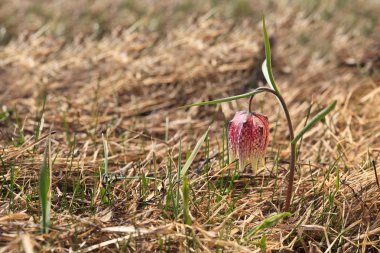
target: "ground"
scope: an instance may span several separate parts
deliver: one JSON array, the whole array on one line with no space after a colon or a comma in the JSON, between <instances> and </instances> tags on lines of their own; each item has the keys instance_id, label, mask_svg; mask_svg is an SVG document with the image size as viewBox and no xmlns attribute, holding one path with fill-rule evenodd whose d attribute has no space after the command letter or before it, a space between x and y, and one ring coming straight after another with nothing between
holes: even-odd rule
<instances>
[{"instance_id":1,"label":"ground","mask_svg":"<svg viewBox=\"0 0 380 253\"><path fill-rule=\"evenodd\" d=\"M176 251L271 252L376 252L380 250L380 187L378 182L380 157L380 25L377 21L380 11L380 4L376 1L230 1L78 1L17 1L0 3L0 106L1 197L0 202L0 252L127 252ZM261 64L265 57L261 21L261 13L265 13L271 43L274 74L290 112L297 133L319 111L337 99L337 107L306 134L299 145L293 198L289 217L268 224L270 219L283 212L289 169L289 135L285 118L275 98L269 95L259 95L254 99L253 110L266 114L270 123L270 137L265 164L254 175L248 166L242 174L238 172L236 162L229 161L226 127L236 111L248 109L248 98L213 106L178 108L183 105L241 94L266 84L261 72ZM44 157L50 158L51 178L51 226L48 233L40 233L41 211L39 197L39 179ZM209 127L209 133L183 179L179 175L198 141ZM43 155L49 139L51 132L49 153Z\"/></svg>"}]
</instances>

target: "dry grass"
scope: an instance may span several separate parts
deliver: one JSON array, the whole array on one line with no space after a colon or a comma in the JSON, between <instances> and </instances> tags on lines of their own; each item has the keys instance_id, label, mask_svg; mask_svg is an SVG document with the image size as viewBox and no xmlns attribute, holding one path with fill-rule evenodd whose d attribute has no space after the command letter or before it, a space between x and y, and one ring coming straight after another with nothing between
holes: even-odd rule
<instances>
[{"instance_id":1,"label":"dry grass","mask_svg":"<svg viewBox=\"0 0 380 253\"><path fill-rule=\"evenodd\" d=\"M0 50L0 102L3 107L0 113L1 176L0 223L0 252L133 251L211 251L240 252L261 250L254 242L267 236L266 248L275 252L289 252L307 250L311 252L377 252L380 248L380 190L376 182L375 169L380 162L380 93L378 36L380 28L373 20L380 12L380 7L356 1L341 6L325 3L313 6L300 4L289 6L282 0L274 7L269 3L257 5L267 12L268 30L274 42L273 58L275 74L297 129L302 129L309 109L314 114L334 99L339 101L334 112L305 135L299 155L291 217L259 232L247 241L243 240L247 233L272 214L280 212L286 188L289 154L286 123L274 99L269 96L258 96L254 106L268 115L271 123L271 137L266 165L256 176L248 171L237 176L235 164L228 164L224 126L236 110L246 109L248 101L243 100L220 105L177 110L181 105L239 94L263 84L259 72L264 53L258 11L249 12L254 18L240 14L250 4L243 1L235 7L225 3L209 12L210 4L198 5L180 15L179 24L165 16L178 12L177 1L149 6L141 19L133 17L126 21L113 3L108 19L111 25L99 36L79 26L58 37L54 29L57 17L90 3L84 1L70 2L60 13L61 5L45 6L53 18L33 26L16 19L13 23L15 33ZM45 147L44 139L50 128L57 132L52 139L53 172L52 227L49 234L39 234L40 214L38 196L38 177ZM178 163L183 165L197 140L211 124L209 138L189 170L191 226L184 223L181 183L177 178ZM110 183L102 179L105 163L103 152L102 132L106 136L109 150L108 169L114 176ZM166 25L157 30L148 26L153 21L152 6L167 10L161 18ZM3 4L2 13L11 13L17 4ZM79 18L66 24L82 24ZM42 109L45 94L47 107ZM36 29L46 22L45 28ZM38 129L39 121L44 127Z\"/></svg>"}]
</instances>

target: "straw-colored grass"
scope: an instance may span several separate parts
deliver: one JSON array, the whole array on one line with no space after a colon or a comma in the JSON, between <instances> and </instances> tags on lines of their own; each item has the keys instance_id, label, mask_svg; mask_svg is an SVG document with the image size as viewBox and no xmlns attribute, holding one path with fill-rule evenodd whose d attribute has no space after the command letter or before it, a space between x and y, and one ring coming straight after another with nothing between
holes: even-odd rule
<instances>
[{"instance_id":1,"label":"straw-colored grass","mask_svg":"<svg viewBox=\"0 0 380 253\"><path fill-rule=\"evenodd\" d=\"M379 25L374 21L380 12L380 7L371 2L353 1L344 5L334 4L289 4L281 0L272 6L264 0L257 10L244 1L233 7L228 1L210 10L211 4L185 6L179 10L177 1L148 5L147 10L164 8L166 12L157 19L163 26L154 26L155 15L148 11L128 21L114 4L106 19L109 24L100 35L81 27L80 17L65 21L69 29L63 34L56 33L58 16L90 3L86 1L72 1L59 12L60 5L41 6L41 11L52 14L49 19L29 24L22 20L23 8L10 24L14 31L0 49L0 155L1 187L0 210L0 252L51 252L188 251L260 252L263 248L262 239L266 237L266 249L275 252L289 252L307 250L311 252L375 252L380 249L380 188L376 176L380 177L380 130ZM339 102L334 110L303 137L298 159L291 216L259 229L265 219L280 212L284 202L287 183L289 151L287 125L275 98L268 95L258 95L254 103L255 109L269 116L271 134L265 166L254 176L248 168L244 173L238 175L235 163L228 163L225 125L237 110L248 109L248 99L212 106L177 109L182 105L240 94L264 85L260 70L264 57L260 10L265 10L268 32L272 40L272 53L275 76L288 106L296 129L301 130L309 112L311 117L334 100ZM52 180L51 225L48 234L40 234L39 177L47 135L51 129L56 132L51 137ZM209 134L183 180L178 175L198 140L210 125ZM17 3L2 6L1 13L12 13ZM110 6L105 4L89 10L105 11ZM108 178L103 175L106 165L109 173ZM106 145L108 149L108 159L104 159ZM180 12L172 22L169 17Z\"/></svg>"}]
</instances>

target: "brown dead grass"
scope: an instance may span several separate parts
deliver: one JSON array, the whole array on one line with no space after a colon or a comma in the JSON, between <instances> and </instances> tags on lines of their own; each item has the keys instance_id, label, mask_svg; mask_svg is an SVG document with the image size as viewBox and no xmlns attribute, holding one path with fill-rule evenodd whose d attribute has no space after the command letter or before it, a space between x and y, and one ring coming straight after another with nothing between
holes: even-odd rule
<instances>
[{"instance_id":1,"label":"brown dead grass","mask_svg":"<svg viewBox=\"0 0 380 253\"><path fill-rule=\"evenodd\" d=\"M126 29L116 27L100 39L90 36L78 36L71 40L40 31L21 34L0 49L0 104L17 110L8 119L0 121L2 167L2 198L0 202L0 252L39 251L65 252L70 250L116 252L128 242L125 251L214 251L222 248L228 252L261 251L255 245L240 240L250 230L271 214L280 211L285 192L289 155L286 124L278 111L276 100L268 96L258 98L255 107L269 116L272 134L266 165L257 176L246 173L234 183L233 191L207 201L207 183L217 185L235 165L220 166L222 126L238 110L247 108L244 100L220 105L177 110L181 105L243 93L262 83L262 78L257 74L263 58L261 26L257 18L229 19L212 11L184 21L163 33L147 29L138 23ZM365 37L361 32L366 24L356 23L351 30L344 26L357 14L341 11L330 19L324 19L325 5L310 13L282 3L267 16L268 28L274 42L273 55L275 74L297 130L302 129L308 109L312 103L312 115L336 98L338 105L334 112L305 135L299 159L291 217L255 236L253 240L260 239L263 234L267 235L267 248L273 252L299 250L354 252L374 252L379 249L380 195L372 162L380 164L380 101L378 24L372 36ZM177 161L180 139L183 153L193 148L197 140L211 123L209 173L201 172L206 157L201 154L188 173L192 189L190 209L194 224L190 227L184 226L181 215L177 220L161 208L169 187L168 160ZM39 206L37 192L38 179L44 143L34 140L36 116L41 109L41 95L48 92L42 135L54 130L52 153L57 156L53 173L53 226L49 234L39 234ZM114 197L114 205L103 204L100 195L101 181L97 174L104 162L101 132L107 135L110 151L109 170L133 179L113 181L110 196ZM149 182L149 194L141 198L141 181L132 177L143 175L157 178L159 185L154 193L154 181ZM10 169L13 165L17 172L13 206L10 212L9 192ZM84 197L73 197L74 185L86 187ZM22 132L26 141L20 146L13 145ZM375 16L379 9L373 8L370 13ZM236 202L232 212L230 206L235 198ZM340 186L336 192L337 174Z\"/></svg>"}]
</instances>

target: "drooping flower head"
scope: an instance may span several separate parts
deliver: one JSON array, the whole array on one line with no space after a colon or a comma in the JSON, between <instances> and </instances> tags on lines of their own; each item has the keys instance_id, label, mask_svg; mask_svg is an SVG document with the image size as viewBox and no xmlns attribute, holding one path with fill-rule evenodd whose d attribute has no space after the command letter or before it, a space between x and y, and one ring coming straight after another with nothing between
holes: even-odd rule
<instances>
[{"instance_id":1,"label":"drooping flower head","mask_svg":"<svg viewBox=\"0 0 380 253\"><path fill-rule=\"evenodd\" d=\"M228 131L230 147L230 152L234 159L239 158L239 170L242 171L246 165L250 163L254 172L256 171L260 161L264 161L264 158L269 138L269 126L268 119L265 115L254 112L240 111L235 113L234 118L230 121Z\"/></svg>"}]
</instances>

